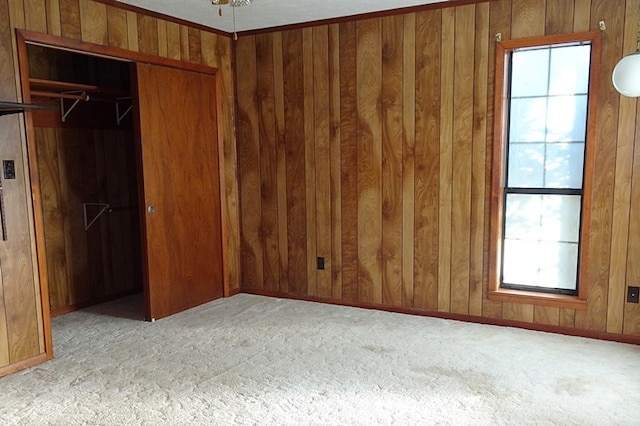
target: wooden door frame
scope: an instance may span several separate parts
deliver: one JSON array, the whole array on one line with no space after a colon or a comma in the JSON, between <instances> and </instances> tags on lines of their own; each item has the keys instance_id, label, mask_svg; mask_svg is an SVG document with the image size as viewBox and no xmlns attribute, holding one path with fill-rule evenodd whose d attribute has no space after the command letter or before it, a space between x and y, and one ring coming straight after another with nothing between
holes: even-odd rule
<instances>
[{"instance_id":1,"label":"wooden door frame","mask_svg":"<svg viewBox=\"0 0 640 426\"><path fill-rule=\"evenodd\" d=\"M99 56L125 62L141 62L208 74L215 76L216 110L218 129L218 148L219 182L221 205L220 212L223 279L223 297L230 297L228 275L228 259L226 239L224 197L225 192L224 168L224 124L221 115L222 108L221 75L218 69L206 65L190 63L143 53L55 36L27 30L16 30L16 39L22 96L25 103L31 103L27 44L33 44L54 49L65 50L91 56ZM26 151L28 164L35 237L36 260L39 281L45 352L47 359L53 359L53 344L45 240L42 196L38 168L37 150L34 144L35 132L32 113L26 109L25 114ZM141 171L137 170L137 176L141 179ZM141 186L138 182L138 193L140 196Z\"/></svg>"}]
</instances>

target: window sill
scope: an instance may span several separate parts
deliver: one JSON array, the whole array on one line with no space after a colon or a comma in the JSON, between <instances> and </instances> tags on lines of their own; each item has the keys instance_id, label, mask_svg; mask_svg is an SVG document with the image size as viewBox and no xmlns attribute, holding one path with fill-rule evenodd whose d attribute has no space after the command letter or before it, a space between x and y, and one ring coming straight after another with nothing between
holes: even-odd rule
<instances>
[{"instance_id":1,"label":"window sill","mask_svg":"<svg viewBox=\"0 0 640 426\"><path fill-rule=\"evenodd\" d=\"M578 296L572 296L553 294L546 294L516 290L498 289L500 290L489 291L488 296L488 300L514 303L529 304L563 308L581 310L585 310L587 306L587 301L579 298Z\"/></svg>"}]
</instances>

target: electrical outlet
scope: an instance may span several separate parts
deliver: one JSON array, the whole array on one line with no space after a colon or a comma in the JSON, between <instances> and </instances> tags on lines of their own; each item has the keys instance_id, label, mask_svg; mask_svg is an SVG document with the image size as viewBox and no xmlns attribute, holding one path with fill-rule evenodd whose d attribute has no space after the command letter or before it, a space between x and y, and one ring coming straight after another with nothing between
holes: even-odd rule
<instances>
[{"instance_id":1,"label":"electrical outlet","mask_svg":"<svg viewBox=\"0 0 640 426\"><path fill-rule=\"evenodd\" d=\"M627 302L630 303L639 303L640 299L640 287L635 287L629 286L627 289Z\"/></svg>"},{"instance_id":2,"label":"electrical outlet","mask_svg":"<svg viewBox=\"0 0 640 426\"><path fill-rule=\"evenodd\" d=\"M320 270L324 270L325 268L325 261L324 257L317 257L317 269Z\"/></svg>"}]
</instances>

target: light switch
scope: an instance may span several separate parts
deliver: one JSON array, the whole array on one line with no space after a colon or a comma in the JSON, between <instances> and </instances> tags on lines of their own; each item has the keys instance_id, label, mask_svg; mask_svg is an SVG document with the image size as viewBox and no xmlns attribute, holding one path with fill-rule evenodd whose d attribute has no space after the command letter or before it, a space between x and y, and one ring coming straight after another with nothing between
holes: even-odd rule
<instances>
[{"instance_id":1,"label":"light switch","mask_svg":"<svg viewBox=\"0 0 640 426\"><path fill-rule=\"evenodd\" d=\"M15 164L14 160L3 160L3 175L4 179L16 179Z\"/></svg>"}]
</instances>

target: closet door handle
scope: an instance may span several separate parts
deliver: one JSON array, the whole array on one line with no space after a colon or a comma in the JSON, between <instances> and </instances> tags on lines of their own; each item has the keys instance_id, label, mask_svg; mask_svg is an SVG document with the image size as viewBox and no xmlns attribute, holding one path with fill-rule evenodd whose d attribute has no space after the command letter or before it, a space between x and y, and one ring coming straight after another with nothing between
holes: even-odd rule
<instances>
[{"instance_id":1,"label":"closet door handle","mask_svg":"<svg viewBox=\"0 0 640 426\"><path fill-rule=\"evenodd\" d=\"M155 207L153 205L149 205L147 208L147 211L149 215L153 215L155 212Z\"/></svg>"}]
</instances>

